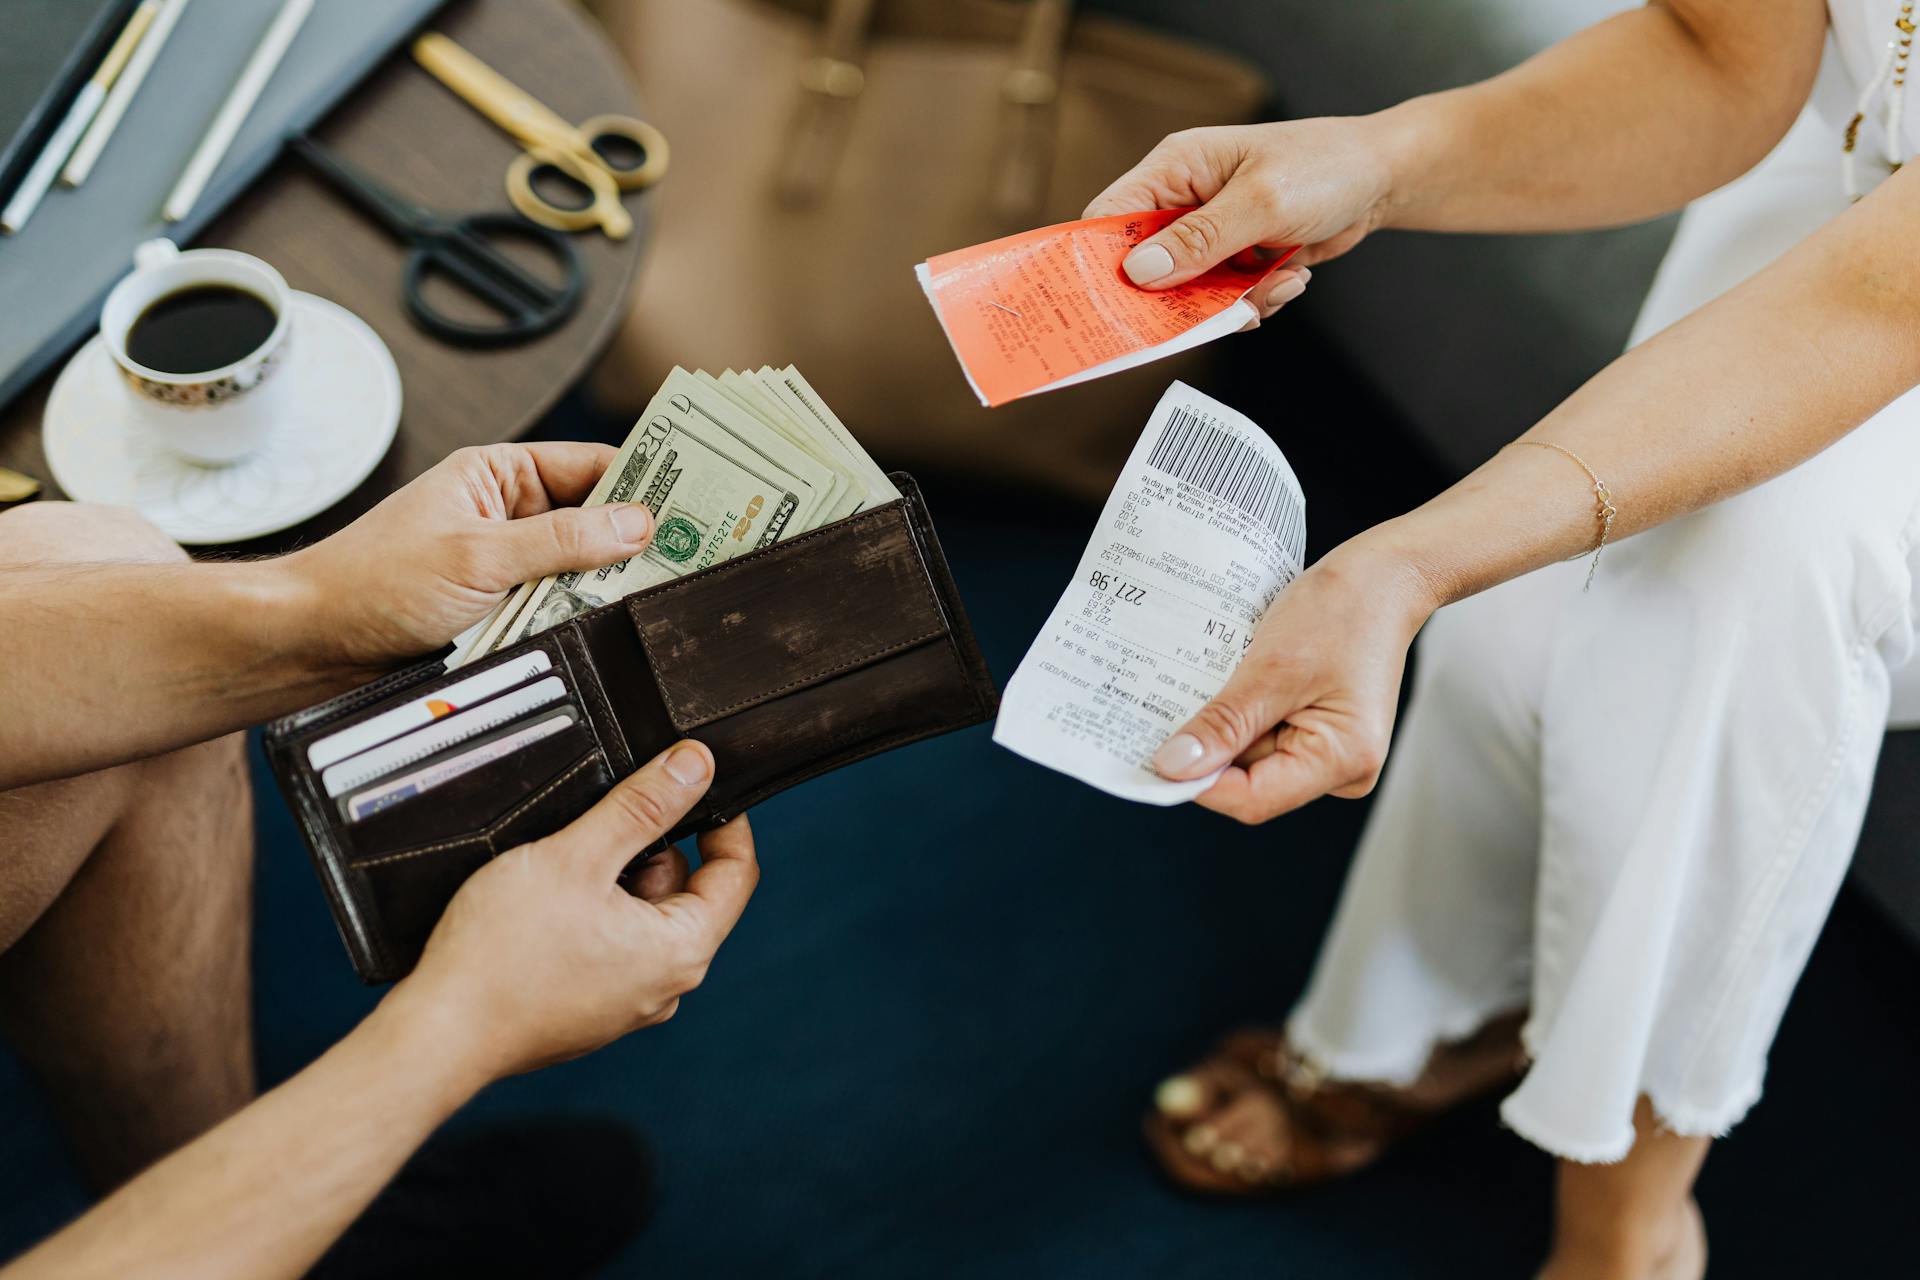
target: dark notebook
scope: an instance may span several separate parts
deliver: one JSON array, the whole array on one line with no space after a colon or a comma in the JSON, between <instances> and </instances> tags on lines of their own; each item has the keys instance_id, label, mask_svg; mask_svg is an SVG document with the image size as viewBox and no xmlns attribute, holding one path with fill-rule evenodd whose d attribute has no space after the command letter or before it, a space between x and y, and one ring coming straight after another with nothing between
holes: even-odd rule
<instances>
[{"instance_id":1,"label":"dark notebook","mask_svg":"<svg viewBox=\"0 0 1920 1280\"><path fill-rule=\"evenodd\" d=\"M139 0L0 0L0 202L7 198L36 159L82 85L94 73Z\"/></svg>"}]
</instances>

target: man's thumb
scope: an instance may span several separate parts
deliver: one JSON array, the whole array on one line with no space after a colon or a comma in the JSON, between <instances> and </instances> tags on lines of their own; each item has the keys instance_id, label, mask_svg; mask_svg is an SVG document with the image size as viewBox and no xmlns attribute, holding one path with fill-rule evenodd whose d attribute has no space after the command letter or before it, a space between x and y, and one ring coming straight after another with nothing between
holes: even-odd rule
<instances>
[{"instance_id":1,"label":"man's thumb","mask_svg":"<svg viewBox=\"0 0 1920 1280\"><path fill-rule=\"evenodd\" d=\"M637 503L558 508L538 515L512 520L501 526L500 545L511 582L524 582L564 571L591 569L625 560L644 551L654 532L654 519L646 506Z\"/></svg>"},{"instance_id":2,"label":"man's thumb","mask_svg":"<svg viewBox=\"0 0 1920 1280\"><path fill-rule=\"evenodd\" d=\"M1122 263L1125 274L1137 286L1158 289L1181 284L1264 239L1264 231L1250 197L1239 194L1232 182L1203 207L1191 210L1131 250Z\"/></svg>"},{"instance_id":3,"label":"man's thumb","mask_svg":"<svg viewBox=\"0 0 1920 1280\"><path fill-rule=\"evenodd\" d=\"M1200 778L1229 764L1267 731L1273 728L1278 717L1253 680L1240 678L1238 673L1183 728L1165 741L1153 756L1153 766L1165 778L1181 780Z\"/></svg>"}]
</instances>

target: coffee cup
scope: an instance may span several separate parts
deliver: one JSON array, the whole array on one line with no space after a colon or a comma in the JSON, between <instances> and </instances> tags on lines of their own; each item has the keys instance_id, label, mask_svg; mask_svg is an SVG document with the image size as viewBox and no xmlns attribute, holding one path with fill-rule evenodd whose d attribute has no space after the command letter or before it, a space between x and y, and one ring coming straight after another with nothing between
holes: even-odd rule
<instances>
[{"instance_id":1,"label":"coffee cup","mask_svg":"<svg viewBox=\"0 0 1920 1280\"><path fill-rule=\"evenodd\" d=\"M236 462L258 449L285 418L289 379L283 374L291 339L292 295L284 279L266 261L224 248L181 251L169 240L158 239L143 243L135 252L134 269L111 290L102 310L101 337L127 388L130 415L166 448L193 462L216 467Z\"/></svg>"}]
</instances>

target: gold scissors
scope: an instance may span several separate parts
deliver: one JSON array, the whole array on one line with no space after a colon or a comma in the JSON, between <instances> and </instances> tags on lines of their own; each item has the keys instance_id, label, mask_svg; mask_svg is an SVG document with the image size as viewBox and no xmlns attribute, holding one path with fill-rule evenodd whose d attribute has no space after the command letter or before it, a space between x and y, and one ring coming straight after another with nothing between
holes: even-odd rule
<instances>
[{"instance_id":1,"label":"gold scissors","mask_svg":"<svg viewBox=\"0 0 1920 1280\"><path fill-rule=\"evenodd\" d=\"M621 192L650 186L667 171L669 153L667 139L645 121L617 114L600 115L573 126L446 36L430 32L419 37L411 47L415 59L446 86L520 142L525 149L510 165L506 177L507 195L516 209L530 220L558 231L578 231L598 226L610 239L624 239L632 232L632 218L620 201ZM543 169L553 169L585 189L588 202L575 208L553 203L536 189L533 178ZM633 164L621 163L628 153L638 153Z\"/></svg>"}]
</instances>

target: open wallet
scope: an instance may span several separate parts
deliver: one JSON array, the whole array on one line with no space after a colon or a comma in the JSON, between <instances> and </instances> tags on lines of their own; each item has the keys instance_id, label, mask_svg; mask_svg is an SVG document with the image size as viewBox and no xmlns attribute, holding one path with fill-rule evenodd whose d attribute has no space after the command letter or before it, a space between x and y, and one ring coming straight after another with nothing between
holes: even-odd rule
<instances>
[{"instance_id":1,"label":"open wallet","mask_svg":"<svg viewBox=\"0 0 1920 1280\"><path fill-rule=\"evenodd\" d=\"M668 839L713 828L791 785L884 751L992 718L998 700L920 495L910 476L892 475L903 498L606 604L452 671L432 659L265 726L265 752L302 831L355 968L368 983L396 980L412 968L449 900L468 876L501 852L557 831L594 804L620 779L682 737L700 740L717 764L711 788Z\"/></svg>"}]
</instances>

